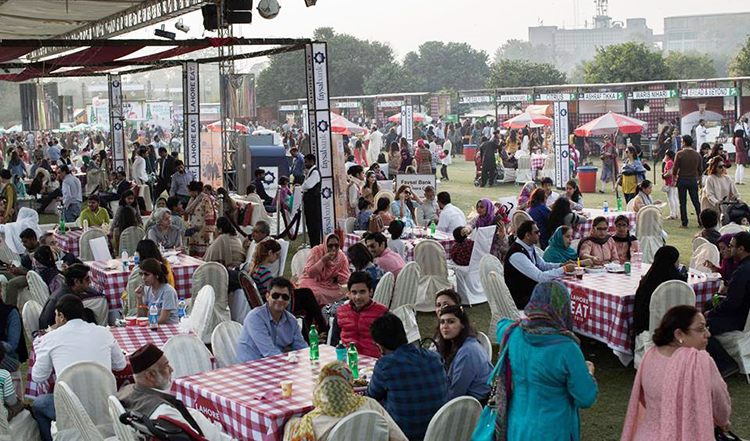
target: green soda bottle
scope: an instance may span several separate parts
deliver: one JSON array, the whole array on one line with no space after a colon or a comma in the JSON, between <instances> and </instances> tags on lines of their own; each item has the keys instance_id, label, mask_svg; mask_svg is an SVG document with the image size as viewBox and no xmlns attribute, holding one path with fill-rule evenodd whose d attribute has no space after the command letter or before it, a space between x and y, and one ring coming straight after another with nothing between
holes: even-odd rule
<instances>
[{"instance_id":1,"label":"green soda bottle","mask_svg":"<svg viewBox=\"0 0 750 441\"><path fill-rule=\"evenodd\" d=\"M721 302L721 299L718 293L715 293L712 298L714 308L718 307Z\"/></svg>"},{"instance_id":2,"label":"green soda bottle","mask_svg":"<svg viewBox=\"0 0 750 441\"><path fill-rule=\"evenodd\" d=\"M435 234L436 229L436 225L434 221L435 220L433 220L430 225L430 228L431 236L434 236Z\"/></svg>"},{"instance_id":3,"label":"green soda bottle","mask_svg":"<svg viewBox=\"0 0 750 441\"><path fill-rule=\"evenodd\" d=\"M620 212L622 211L622 198L618 196L617 199L617 211Z\"/></svg>"},{"instance_id":4,"label":"green soda bottle","mask_svg":"<svg viewBox=\"0 0 750 441\"><path fill-rule=\"evenodd\" d=\"M319 359L319 336L315 325L311 325L311 328L308 335L309 339L310 359L311 361L315 361Z\"/></svg>"},{"instance_id":5,"label":"green soda bottle","mask_svg":"<svg viewBox=\"0 0 750 441\"><path fill-rule=\"evenodd\" d=\"M358 364L358 353L354 343L350 342L347 352L348 363L354 379L359 379Z\"/></svg>"},{"instance_id":6,"label":"green soda bottle","mask_svg":"<svg viewBox=\"0 0 750 441\"><path fill-rule=\"evenodd\" d=\"M66 226L64 218L61 213L58 230L59 228L59 233L62 235L64 235L66 231Z\"/></svg>"}]
</instances>

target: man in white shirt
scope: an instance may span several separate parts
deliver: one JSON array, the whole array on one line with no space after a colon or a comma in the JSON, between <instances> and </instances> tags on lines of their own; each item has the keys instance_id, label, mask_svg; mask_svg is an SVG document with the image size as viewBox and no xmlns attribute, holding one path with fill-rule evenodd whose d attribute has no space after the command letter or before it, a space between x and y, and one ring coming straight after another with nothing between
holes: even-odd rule
<instances>
[{"instance_id":1,"label":"man in white shirt","mask_svg":"<svg viewBox=\"0 0 750 441\"><path fill-rule=\"evenodd\" d=\"M707 142L708 129L705 125L705 120L701 119L698 126L695 129L697 142L696 146L699 150L703 143Z\"/></svg>"},{"instance_id":2,"label":"man in white shirt","mask_svg":"<svg viewBox=\"0 0 750 441\"><path fill-rule=\"evenodd\" d=\"M321 182L321 176L316 164L316 157L312 154L307 154L304 158L304 163L306 170L306 174L305 179L301 187L302 193L303 207L306 227L309 235L311 246L316 246L322 242Z\"/></svg>"},{"instance_id":3,"label":"man in white shirt","mask_svg":"<svg viewBox=\"0 0 750 441\"><path fill-rule=\"evenodd\" d=\"M121 348L108 329L84 321L84 308L82 300L73 293L60 298L55 307L55 329L42 337L35 345L36 360L32 370L32 380L39 383L47 381L54 371L58 377L71 365L78 362L93 362L101 365L109 370L120 371L126 368L127 363ZM43 440L52 441L50 430L51 421L55 420L54 394L47 394L37 397L33 404L34 413Z\"/></svg>"},{"instance_id":4,"label":"man in white shirt","mask_svg":"<svg viewBox=\"0 0 750 441\"><path fill-rule=\"evenodd\" d=\"M150 343L139 349L128 357L133 370L135 382L122 388L116 395L126 410L147 416L151 419L167 418L187 425L206 439L210 441L218 441L231 440L232 437L222 432L218 424L212 422L199 411L195 409L188 409L183 403L167 392L171 389L172 380L171 376L173 371L166 356L154 344Z\"/></svg>"},{"instance_id":5,"label":"man in white shirt","mask_svg":"<svg viewBox=\"0 0 750 441\"><path fill-rule=\"evenodd\" d=\"M566 272L573 272L576 264L568 263L564 264L554 263L547 263L542 257L541 253L537 252L535 245L539 243L539 229L534 221L528 220L520 225L517 231L517 239L510 247L506 255L504 265L505 269L504 278L511 294L518 309L524 309L530 298L533 290L537 283L550 281L563 276Z\"/></svg>"},{"instance_id":6,"label":"man in white shirt","mask_svg":"<svg viewBox=\"0 0 750 441\"><path fill-rule=\"evenodd\" d=\"M437 226L437 230L442 232L451 234L456 228L465 226L467 221L463 212L457 207L451 204L450 194L447 192L441 192L437 194L438 205L441 211L440 212Z\"/></svg>"},{"instance_id":7,"label":"man in white shirt","mask_svg":"<svg viewBox=\"0 0 750 441\"><path fill-rule=\"evenodd\" d=\"M131 175L134 182L138 185L145 185L148 181L148 177L146 165L146 159L147 151L145 148L138 146L138 153L131 167Z\"/></svg>"},{"instance_id":8,"label":"man in white shirt","mask_svg":"<svg viewBox=\"0 0 750 441\"><path fill-rule=\"evenodd\" d=\"M546 200L545 202L548 207L551 208L556 200L560 197L559 193L552 190L554 184L552 179L546 176L541 182L542 189L545 193Z\"/></svg>"}]
</instances>

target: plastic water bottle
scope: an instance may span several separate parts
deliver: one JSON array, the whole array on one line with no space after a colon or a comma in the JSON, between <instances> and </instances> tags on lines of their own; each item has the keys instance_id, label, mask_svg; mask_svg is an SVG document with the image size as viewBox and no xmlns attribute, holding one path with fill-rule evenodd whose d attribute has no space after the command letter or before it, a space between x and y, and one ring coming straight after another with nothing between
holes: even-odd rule
<instances>
[{"instance_id":1,"label":"plastic water bottle","mask_svg":"<svg viewBox=\"0 0 750 441\"><path fill-rule=\"evenodd\" d=\"M187 305L185 299L181 297L179 300L178 305L178 318L181 319L187 315Z\"/></svg>"},{"instance_id":2,"label":"plastic water bottle","mask_svg":"<svg viewBox=\"0 0 750 441\"><path fill-rule=\"evenodd\" d=\"M137 251L134 255L134 265L137 266L139 265L139 255Z\"/></svg>"},{"instance_id":3,"label":"plastic water bottle","mask_svg":"<svg viewBox=\"0 0 750 441\"><path fill-rule=\"evenodd\" d=\"M337 360L346 363L347 361L347 349L345 345L344 345L342 341L339 341L338 345L336 347L336 352Z\"/></svg>"},{"instance_id":4,"label":"plastic water bottle","mask_svg":"<svg viewBox=\"0 0 750 441\"><path fill-rule=\"evenodd\" d=\"M608 204L609 203L605 200L603 204L603 209L604 213L608 213L609 209Z\"/></svg>"},{"instance_id":5,"label":"plastic water bottle","mask_svg":"<svg viewBox=\"0 0 750 441\"><path fill-rule=\"evenodd\" d=\"M158 318L159 312L157 307L155 303L151 303L149 309L149 328L152 330L157 330L158 328Z\"/></svg>"},{"instance_id":6,"label":"plastic water bottle","mask_svg":"<svg viewBox=\"0 0 750 441\"><path fill-rule=\"evenodd\" d=\"M358 353L355 344L352 342L350 342L349 347L347 351L347 355L348 363L354 379L359 379L358 364Z\"/></svg>"},{"instance_id":7,"label":"plastic water bottle","mask_svg":"<svg viewBox=\"0 0 750 441\"><path fill-rule=\"evenodd\" d=\"M128 263L129 256L128 252L124 250L121 255L123 270L127 272L129 270Z\"/></svg>"},{"instance_id":8,"label":"plastic water bottle","mask_svg":"<svg viewBox=\"0 0 750 441\"><path fill-rule=\"evenodd\" d=\"M311 325L311 328L309 332L308 338L309 342L310 358L311 361L315 361L319 359L319 336L315 325Z\"/></svg>"}]
</instances>

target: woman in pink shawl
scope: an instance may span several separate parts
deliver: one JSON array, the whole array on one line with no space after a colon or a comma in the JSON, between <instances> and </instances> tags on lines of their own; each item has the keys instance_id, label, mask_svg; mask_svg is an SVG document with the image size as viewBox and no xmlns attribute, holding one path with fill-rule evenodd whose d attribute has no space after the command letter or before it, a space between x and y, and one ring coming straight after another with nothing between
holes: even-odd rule
<instances>
[{"instance_id":1,"label":"woman in pink shawl","mask_svg":"<svg viewBox=\"0 0 750 441\"><path fill-rule=\"evenodd\" d=\"M350 276L349 261L345 253L341 251L339 238L335 233L327 236L325 242L314 247L305 263L305 268L297 286L301 288L309 288L314 294L319 304L324 305L338 301L345 295L341 285L346 285Z\"/></svg>"},{"instance_id":2,"label":"woman in pink shawl","mask_svg":"<svg viewBox=\"0 0 750 441\"><path fill-rule=\"evenodd\" d=\"M631 394L627 415L620 441L702 441L715 439L714 427L728 432L731 406L729 393L716 365L706 349L710 335L703 315L694 306L682 305L668 310L653 336L655 346L647 351L640 365Z\"/></svg>"}]
</instances>

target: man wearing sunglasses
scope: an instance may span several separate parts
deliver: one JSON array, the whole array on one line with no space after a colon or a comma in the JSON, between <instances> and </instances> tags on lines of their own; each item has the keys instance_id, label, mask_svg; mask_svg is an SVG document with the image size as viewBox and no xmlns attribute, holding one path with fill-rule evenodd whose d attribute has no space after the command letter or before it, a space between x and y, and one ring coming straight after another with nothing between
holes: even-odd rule
<instances>
[{"instance_id":1,"label":"man wearing sunglasses","mask_svg":"<svg viewBox=\"0 0 750 441\"><path fill-rule=\"evenodd\" d=\"M294 291L294 287L290 281L282 277L276 277L270 282L265 305L254 309L245 317L243 328L238 339L237 358L238 362L246 362L308 347L302 336L301 331L294 316L287 309Z\"/></svg>"}]
</instances>

